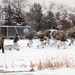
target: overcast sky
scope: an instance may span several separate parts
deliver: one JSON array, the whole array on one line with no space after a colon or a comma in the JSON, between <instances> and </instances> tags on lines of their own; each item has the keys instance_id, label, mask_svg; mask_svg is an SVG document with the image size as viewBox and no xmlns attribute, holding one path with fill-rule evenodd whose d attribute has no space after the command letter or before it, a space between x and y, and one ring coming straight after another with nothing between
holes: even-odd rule
<instances>
[{"instance_id":1,"label":"overcast sky","mask_svg":"<svg viewBox=\"0 0 75 75\"><path fill-rule=\"evenodd\" d=\"M37 2L41 4L45 4L48 5L51 1L57 4L57 3L60 4L65 4L69 6L74 7L75 5L75 0L28 0L29 3L32 3ZM0 0L0 4L2 4L2 1L1 3L2 0Z\"/></svg>"},{"instance_id":2,"label":"overcast sky","mask_svg":"<svg viewBox=\"0 0 75 75\"><path fill-rule=\"evenodd\" d=\"M69 6L74 7L75 5L75 0L28 0L33 3L33 2L37 2L42 4L45 3L47 4L51 1L55 3L61 4L65 4Z\"/></svg>"}]
</instances>

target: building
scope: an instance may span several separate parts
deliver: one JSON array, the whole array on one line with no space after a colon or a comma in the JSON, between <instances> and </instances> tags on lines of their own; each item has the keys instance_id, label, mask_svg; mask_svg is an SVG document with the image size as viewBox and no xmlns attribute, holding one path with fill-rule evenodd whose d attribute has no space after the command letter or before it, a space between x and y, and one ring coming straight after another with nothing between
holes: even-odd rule
<instances>
[{"instance_id":1,"label":"building","mask_svg":"<svg viewBox=\"0 0 75 75\"><path fill-rule=\"evenodd\" d=\"M19 34L21 38L25 38L26 33L30 32L34 34L35 37L37 33L35 29L28 25L24 26L0 26L0 36L5 36L9 38L13 38L16 34Z\"/></svg>"}]
</instances>

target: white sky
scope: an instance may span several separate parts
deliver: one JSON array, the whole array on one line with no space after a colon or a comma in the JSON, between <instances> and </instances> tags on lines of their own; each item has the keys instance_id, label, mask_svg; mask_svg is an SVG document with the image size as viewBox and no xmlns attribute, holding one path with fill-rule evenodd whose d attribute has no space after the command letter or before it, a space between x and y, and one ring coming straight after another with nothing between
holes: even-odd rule
<instances>
[{"instance_id":1,"label":"white sky","mask_svg":"<svg viewBox=\"0 0 75 75\"><path fill-rule=\"evenodd\" d=\"M53 3L63 4L70 5L68 6L74 7L75 5L75 0L28 0L33 3L33 2L37 2L42 4L45 3L50 3L50 1L55 2Z\"/></svg>"},{"instance_id":2,"label":"white sky","mask_svg":"<svg viewBox=\"0 0 75 75\"><path fill-rule=\"evenodd\" d=\"M57 4L65 4L71 7L75 7L75 0L28 0L29 3L32 3L37 2L43 5L43 4L47 5L51 2L53 2ZM0 0L0 5L1 4L2 6L2 2L1 1L2 1L4 0Z\"/></svg>"}]
</instances>

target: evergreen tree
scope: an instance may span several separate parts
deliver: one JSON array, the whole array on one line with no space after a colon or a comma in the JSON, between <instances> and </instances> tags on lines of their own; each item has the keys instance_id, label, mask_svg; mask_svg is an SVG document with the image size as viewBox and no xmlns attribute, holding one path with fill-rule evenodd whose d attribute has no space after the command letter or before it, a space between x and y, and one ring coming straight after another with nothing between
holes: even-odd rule
<instances>
[{"instance_id":1,"label":"evergreen tree","mask_svg":"<svg viewBox=\"0 0 75 75\"><path fill-rule=\"evenodd\" d=\"M49 11L47 16L47 20L48 28L50 29L51 28L55 28L56 29L57 27L57 23L54 15L53 12Z\"/></svg>"},{"instance_id":2,"label":"evergreen tree","mask_svg":"<svg viewBox=\"0 0 75 75\"><path fill-rule=\"evenodd\" d=\"M13 16L14 12L12 10L10 5L7 6L7 8L6 6L4 10L6 14L5 17L5 25L12 25L13 23Z\"/></svg>"},{"instance_id":3,"label":"evergreen tree","mask_svg":"<svg viewBox=\"0 0 75 75\"><path fill-rule=\"evenodd\" d=\"M38 3L34 3L34 6L33 4L30 10L30 12L31 16L30 16L32 20L34 23L35 28L37 31L41 30L42 26L42 14L43 16L42 12L42 8L40 4Z\"/></svg>"},{"instance_id":4,"label":"evergreen tree","mask_svg":"<svg viewBox=\"0 0 75 75\"><path fill-rule=\"evenodd\" d=\"M5 14L5 25L26 25L25 18L25 17L24 14L25 16L23 9L21 8L24 8L27 2L27 0L6 0L8 1L4 0L3 1L3 2L5 5L5 10L4 8ZM26 2L26 3L25 4L25 2Z\"/></svg>"}]
</instances>

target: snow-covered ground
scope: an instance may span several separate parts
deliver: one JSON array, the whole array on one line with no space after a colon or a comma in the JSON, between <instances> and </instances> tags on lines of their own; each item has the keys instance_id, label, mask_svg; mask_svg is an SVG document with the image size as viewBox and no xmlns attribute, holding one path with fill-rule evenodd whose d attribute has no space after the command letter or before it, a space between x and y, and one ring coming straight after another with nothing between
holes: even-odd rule
<instances>
[{"instance_id":1,"label":"snow-covered ground","mask_svg":"<svg viewBox=\"0 0 75 75\"><path fill-rule=\"evenodd\" d=\"M33 42L33 43L32 47L28 47L27 45L28 41L27 39L22 40L24 39L19 40L18 42L20 46L20 50L18 52L16 49L12 49L11 52L7 47L7 45L11 45L13 44L13 40L7 39L4 41L5 48L5 52L3 55L1 49L0 51L0 72L13 72L11 73L0 73L1 75L5 75L3 74L8 75L75 75L75 43L74 41L74 45L70 46L68 46L69 42L69 39L67 43L66 41L66 49L62 49L64 48L62 47L58 49L57 47L54 47L48 46L46 44L45 48L37 48L37 45L41 44L40 43L38 39L34 39ZM33 71L32 72L28 72L31 71L31 70L33 69ZM52 44L52 39L51 42ZM18 72L21 71L23 72Z\"/></svg>"}]
</instances>

